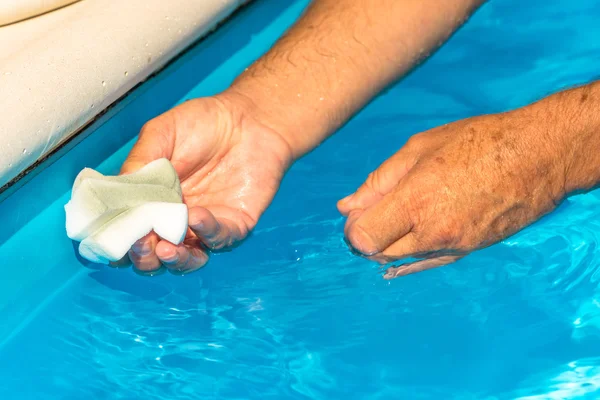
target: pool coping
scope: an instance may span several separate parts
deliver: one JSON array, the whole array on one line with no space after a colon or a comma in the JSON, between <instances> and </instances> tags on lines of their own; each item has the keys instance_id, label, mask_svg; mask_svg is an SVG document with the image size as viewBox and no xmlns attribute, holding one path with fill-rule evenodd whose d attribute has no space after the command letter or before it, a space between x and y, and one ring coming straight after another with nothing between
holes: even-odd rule
<instances>
[{"instance_id":1,"label":"pool coping","mask_svg":"<svg viewBox=\"0 0 600 400\"><path fill-rule=\"evenodd\" d=\"M126 106L128 100L133 100L132 96L136 91L140 90L142 86L160 74L187 54L188 51L206 39L231 18L249 4L252 0L246 0L229 15L225 18L220 20L211 30L200 36L176 54L164 64L157 67L154 71L144 78L136 83L118 98L87 121L70 134L53 149L35 161L5 184L0 187L0 204L7 198L16 192L24 185L36 176L36 174L51 164L83 140L95 130L91 128L102 124L105 120L110 119L113 115Z\"/></svg>"},{"instance_id":2,"label":"pool coping","mask_svg":"<svg viewBox=\"0 0 600 400\"><path fill-rule=\"evenodd\" d=\"M0 59L0 92L11 94L4 98L0 113L0 136L4 138L0 145L0 201L7 196L4 192L42 165L44 160L64 146L65 142L82 131L130 93L135 88L163 69L176 57L211 32L234 12L251 0L209 0L201 2L187 0L173 4L159 0L133 0L125 4L119 1L83 0L43 15L0 28L0 45L3 55Z\"/></svg>"}]
</instances>

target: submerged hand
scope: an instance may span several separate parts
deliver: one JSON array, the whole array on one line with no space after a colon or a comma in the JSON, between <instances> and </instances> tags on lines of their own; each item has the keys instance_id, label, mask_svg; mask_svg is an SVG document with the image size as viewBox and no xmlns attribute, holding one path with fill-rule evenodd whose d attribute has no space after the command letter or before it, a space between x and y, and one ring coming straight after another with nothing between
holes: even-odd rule
<instances>
[{"instance_id":1,"label":"submerged hand","mask_svg":"<svg viewBox=\"0 0 600 400\"><path fill-rule=\"evenodd\" d=\"M153 233L137 242L129 252L128 256L138 270L148 273L156 272L163 265L172 271L182 273L193 271L204 265L208 259L207 249L216 250L230 247L246 237L275 195L285 171L291 163L291 153L288 145L277 133L259 122L247 113L242 103L225 96L191 100L176 107L148 122L143 128L137 141L122 168L122 173L134 172L153 160L164 157L169 159L180 177L184 201L189 209L189 231L183 244L177 246L160 239Z\"/></svg>"},{"instance_id":2,"label":"submerged hand","mask_svg":"<svg viewBox=\"0 0 600 400\"><path fill-rule=\"evenodd\" d=\"M565 194L565 169L556 139L550 130L540 126L530 111L518 110L509 113L472 118L443 126L412 137L403 148L379 167L355 193L340 201L338 205L339 210L348 217L345 228L346 239L358 252L384 263L407 257L425 258L402 267L389 269L385 277L390 278L447 264L473 251L490 245L514 233L555 208Z\"/></svg>"}]
</instances>

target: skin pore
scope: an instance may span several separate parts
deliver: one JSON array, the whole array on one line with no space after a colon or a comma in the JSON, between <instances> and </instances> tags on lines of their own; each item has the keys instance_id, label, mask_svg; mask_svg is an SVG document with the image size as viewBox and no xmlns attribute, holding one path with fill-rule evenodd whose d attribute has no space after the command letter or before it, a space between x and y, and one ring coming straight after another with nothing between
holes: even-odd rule
<instances>
[{"instance_id":1,"label":"skin pore","mask_svg":"<svg viewBox=\"0 0 600 400\"><path fill-rule=\"evenodd\" d=\"M209 251L229 248L245 238L272 200L287 169L297 159L316 147L382 89L402 76L445 41L483 1L391 0L315 0L296 24L268 52L240 75L228 90L216 96L189 101L148 122L123 167L122 173L133 172L156 158L168 157L181 177L184 201L188 205L190 229L183 245L175 246L151 234L134 245L123 265L132 260L137 272L153 274L163 267L178 274L194 271L207 263ZM501 114L481 116L451 123L413 136L408 143L370 175L357 191L339 202L337 207L346 218L345 235L352 249L375 260L388 262L414 255L424 260L387 271L388 278L439 266L507 237L555 208L569 192L592 189L600 180L600 136L597 110L600 103L600 86L592 84L553 95L523 108Z\"/></svg>"}]
</instances>

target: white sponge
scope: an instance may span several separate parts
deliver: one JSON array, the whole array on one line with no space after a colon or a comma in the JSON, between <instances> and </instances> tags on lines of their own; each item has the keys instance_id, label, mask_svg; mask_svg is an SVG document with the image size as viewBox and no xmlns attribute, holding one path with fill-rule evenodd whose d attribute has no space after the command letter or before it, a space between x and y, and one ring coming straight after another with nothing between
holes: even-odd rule
<instances>
[{"instance_id":1,"label":"white sponge","mask_svg":"<svg viewBox=\"0 0 600 400\"><path fill-rule=\"evenodd\" d=\"M136 241L152 231L156 232L160 237L174 244L183 242L188 226L187 206L183 204L179 177L168 159L160 159L152 162L133 174L118 176L105 176L94 170L87 168L80 172L73 185L71 200L65 205L66 217L66 230L69 238L80 241L79 252L81 256L93 262L106 264L110 261L116 261L122 258Z\"/></svg>"}]
</instances>

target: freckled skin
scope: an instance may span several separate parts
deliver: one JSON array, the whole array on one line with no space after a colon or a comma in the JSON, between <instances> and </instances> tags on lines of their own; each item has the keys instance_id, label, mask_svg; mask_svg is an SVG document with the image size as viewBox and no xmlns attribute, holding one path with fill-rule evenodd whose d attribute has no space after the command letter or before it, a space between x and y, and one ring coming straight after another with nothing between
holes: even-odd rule
<instances>
[{"instance_id":1,"label":"freckled skin","mask_svg":"<svg viewBox=\"0 0 600 400\"><path fill-rule=\"evenodd\" d=\"M384 263L407 257L421 257L426 259L400 268L391 268L385 276L391 278L447 264L474 251L502 240L553 210L573 188L592 187L600 181L600 158L598 154L600 143L600 122L592 118L594 107L580 120L565 117L571 107L578 109L584 95L589 97L590 88L578 88L565 93L561 93L527 107L507 113L470 118L415 135L398 153L384 163L373 176L394 176L387 171L403 167L403 161L410 158L412 167L393 182L367 180L355 194L339 203L339 210L348 217L345 234L356 251ZM376 201L365 201L371 191L381 193ZM595 157L596 172L591 171L586 160ZM591 132L585 144L577 140L586 131ZM557 104L566 108L557 114L552 114ZM404 216L398 220L389 216L395 214ZM594 91L600 91L600 84L594 84Z\"/></svg>"}]
</instances>

